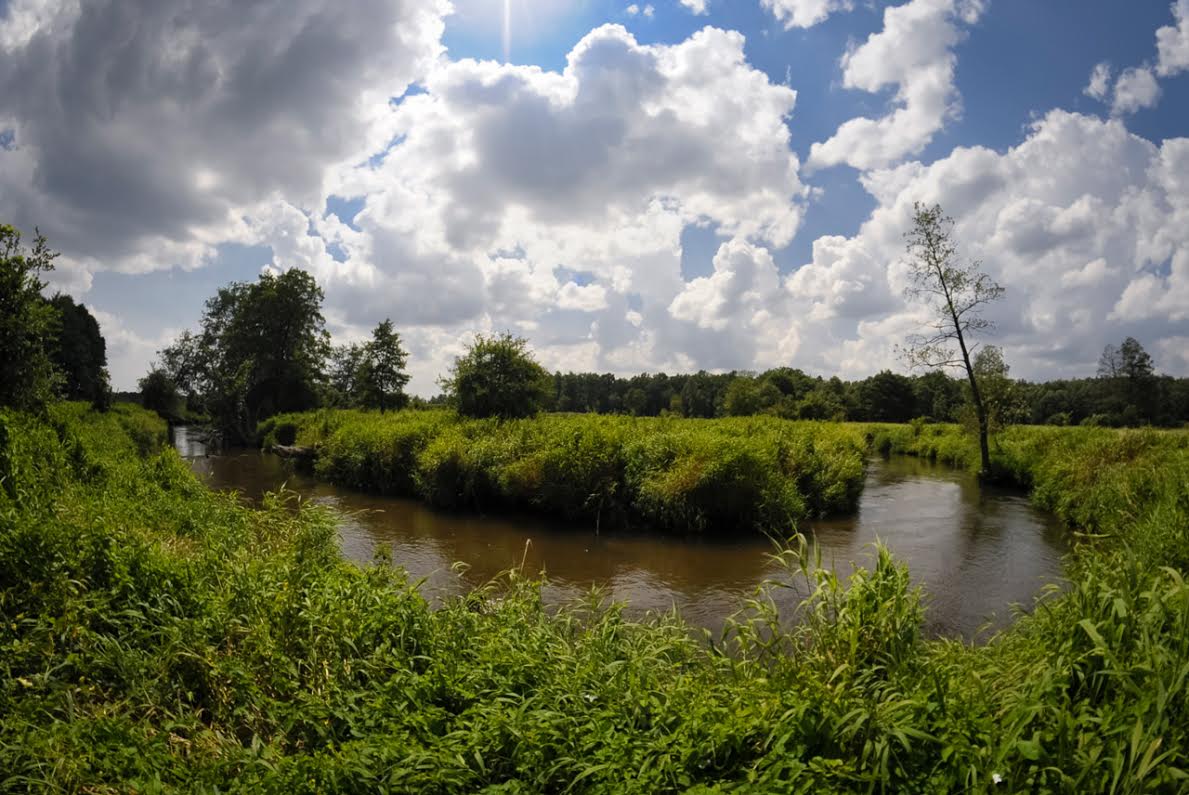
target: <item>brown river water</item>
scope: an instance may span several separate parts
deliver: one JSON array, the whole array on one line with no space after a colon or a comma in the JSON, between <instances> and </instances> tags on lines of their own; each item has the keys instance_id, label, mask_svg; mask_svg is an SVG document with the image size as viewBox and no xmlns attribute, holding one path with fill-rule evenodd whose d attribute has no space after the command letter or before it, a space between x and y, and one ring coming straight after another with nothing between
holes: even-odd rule
<instances>
[{"instance_id":1,"label":"brown river water","mask_svg":"<svg viewBox=\"0 0 1189 795\"><path fill-rule=\"evenodd\" d=\"M782 583L772 596L788 617L807 589L771 561L772 543L761 536L733 539L688 539L638 531L601 533L536 517L467 515L438 511L414 500L355 492L303 475L274 455L241 448L210 455L195 430L174 428L174 445L211 488L238 491L252 503L283 485L307 499L340 511L339 531L343 556L362 565L371 562L378 547L388 545L393 562L424 582L422 589L430 598L462 592L516 565L549 576L542 597L552 604L580 598L597 585L610 598L626 604L625 615L635 616L676 609L690 625L718 632L766 580ZM1056 519L1033 508L1021 492L979 486L972 474L907 456L871 459L857 513L804 523L800 530L820 545L824 560L843 572L872 561L872 543L880 539L905 564L925 595L927 634L979 639L1011 622L1012 605L1030 606L1045 584L1059 582L1070 532ZM451 567L456 561L467 564L461 573Z\"/></svg>"}]
</instances>

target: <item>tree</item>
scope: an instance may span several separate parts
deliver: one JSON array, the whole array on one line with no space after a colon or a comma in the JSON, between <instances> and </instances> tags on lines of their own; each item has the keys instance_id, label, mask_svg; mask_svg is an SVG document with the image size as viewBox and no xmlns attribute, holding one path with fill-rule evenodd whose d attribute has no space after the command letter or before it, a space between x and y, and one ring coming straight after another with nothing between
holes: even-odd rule
<instances>
[{"instance_id":1,"label":"tree","mask_svg":"<svg viewBox=\"0 0 1189 795\"><path fill-rule=\"evenodd\" d=\"M726 388L722 403L723 413L727 416L746 416L755 415L773 407L783 397L778 387L769 381L759 379L749 376L740 376L733 379Z\"/></svg>"},{"instance_id":2,"label":"tree","mask_svg":"<svg viewBox=\"0 0 1189 795\"><path fill-rule=\"evenodd\" d=\"M807 393L796 405L795 413L798 419L815 420L841 420L845 418L845 408L836 392L823 385Z\"/></svg>"},{"instance_id":3,"label":"tree","mask_svg":"<svg viewBox=\"0 0 1189 795\"><path fill-rule=\"evenodd\" d=\"M861 415L865 420L880 422L907 422L915 417L916 397L911 378L885 370L860 383L859 390Z\"/></svg>"},{"instance_id":4,"label":"tree","mask_svg":"<svg viewBox=\"0 0 1189 795\"><path fill-rule=\"evenodd\" d=\"M102 409L109 405L111 393L106 365L106 345L97 322L84 305L76 303L70 296L59 293L49 301L60 317L59 331L51 351L51 356L62 377L59 393L68 400L85 400Z\"/></svg>"},{"instance_id":5,"label":"tree","mask_svg":"<svg viewBox=\"0 0 1189 795\"><path fill-rule=\"evenodd\" d=\"M273 414L315 407L330 346L320 306L324 295L312 276L298 268L278 274L264 273L256 283L231 283L207 301L199 335L183 334L175 344L161 352L166 371L191 395L198 395L220 429L241 441L252 438L257 422Z\"/></svg>"},{"instance_id":6,"label":"tree","mask_svg":"<svg viewBox=\"0 0 1189 795\"><path fill-rule=\"evenodd\" d=\"M359 358L357 382L364 405L379 407L382 414L388 407L403 408L409 400L403 390L410 378L405 372L407 354L401 346L399 333L394 332L391 321L386 319L374 328L372 339L363 346Z\"/></svg>"},{"instance_id":7,"label":"tree","mask_svg":"<svg viewBox=\"0 0 1189 795\"><path fill-rule=\"evenodd\" d=\"M167 372L159 366L154 365L146 375L138 381L143 406L147 409L151 410L168 419L175 419L181 415L181 398L176 385Z\"/></svg>"},{"instance_id":8,"label":"tree","mask_svg":"<svg viewBox=\"0 0 1189 795\"><path fill-rule=\"evenodd\" d=\"M994 433L1009 425L1023 421L1027 416L1027 409L1020 390L1015 382L1009 376L1010 369L1003 357L1002 350L998 346L988 345L981 348L975 356L973 364L986 412L990 431Z\"/></svg>"},{"instance_id":9,"label":"tree","mask_svg":"<svg viewBox=\"0 0 1189 795\"><path fill-rule=\"evenodd\" d=\"M910 366L962 368L966 374L978 426L981 474L990 474L989 422L972 359L974 352L970 337L994 328L992 323L981 315L985 306L1003 295L1004 289L988 275L979 271L981 264L977 261L961 262L952 236L954 221L944 215L940 205L926 206L914 203L913 229L906 234L910 285L906 290L907 297L923 302L933 316L929 333L911 335L903 352Z\"/></svg>"},{"instance_id":10,"label":"tree","mask_svg":"<svg viewBox=\"0 0 1189 795\"><path fill-rule=\"evenodd\" d=\"M1145 421L1150 423L1158 414L1159 396L1155 388L1157 381L1151 357L1137 339L1128 336L1119 347L1106 345L1100 358L1097 374L1103 385L1104 394L1097 407L1099 413L1103 414L1113 424L1135 425Z\"/></svg>"},{"instance_id":11,"label":"tree","mask_svg":"<svg viewBox=\"0 0 1189 795\"><path fill-rule=\"evenodd\" d=\"M324 404L336 407L352 407L358 404L359 398L358 378L364 353L364 346L358 343L350 343L332 347L327 372L327 393L323 400Z\"/></svg>"},{"instance_id":12,"label":"tree","mask_svg":"<svg viewBox=\"0 0 1189 795\"><path fill-rule=\"evenodd\" d=\"M41 292L45 286L40 274L53 270L53 261L58 255L49 249L46 238L37 231L31 250L22 249L20 233L12 226L0 224L0 404L23 409L39 408L52 398L61 377L53 364L52 353L60 323L56 309L42 297Z\"/></svg>"},{"instance_id":13,"label":"tree","mask_svg":"<svg viewBox=\"0 0 1189 795\"><path fill-rule=\"evenodd\" d=\"M551 383L548 373L535 360L528 349L526 340L507 333L491 336L477 335L463 356L456 359L448 377L440 382L462 415L473 417L493 417L510 418L531 416L539 412L549 396Z\"/></svg>"},{"instance_id":14,"label":"tree","mask_svg":"<svg viewBox=\"0 0 1189 795\"><path fill-rule=\"evenodd\" d=\"M1129 336L1123 342L1118 350L1119 367L1117 375L1127 378L1132 384L1140 384L1150 381L1154 375L1154 367L1151 357L1145 350L1139 341Z\"/></svg>"},{"instance_id":15,"label":"tree","mask_svg":"<svg viewBox=\"0 0 1189 795\"><path fill-rule=\"evenodd\" d=\"M1119 350L1113 345L1108 344L1104 348L1099 360L1097 375L1100 378L1115 378L1120 375L1121 367Z\"/></svg>"},{"instance_id":16,"label":"tree","mask_svg":"<svg viewBox=\"0 0 1189 795\"><path fill-rule=\"evenodd\" d=\"M932 418L941 421L949 421L954 419L963 401L962 384L941 370L932 370L914 379L913 385L916 401L915 416Z\"/></svg>"}]
</instances>

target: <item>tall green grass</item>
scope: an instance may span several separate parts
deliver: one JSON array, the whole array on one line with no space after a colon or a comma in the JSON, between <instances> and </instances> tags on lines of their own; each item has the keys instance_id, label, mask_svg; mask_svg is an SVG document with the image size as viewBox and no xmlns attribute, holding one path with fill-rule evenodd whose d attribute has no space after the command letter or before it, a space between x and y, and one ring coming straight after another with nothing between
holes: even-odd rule
<instances>
[{"instance_id":1,"label":"tall green grass","mask_svg":"<svg viewBox=\"0 0 1189 795\"><path fill-rule=\"evenodd\" d=\"M276 417L261 426L262 443L275 444L287 439L317 449L316 474L339 485L419 498L446 508L529 510L592 525L641 524L655 529L682 532L757 530L783 535L804 517L853 510L862 487L866 442L860 427L810 422L792 423L768 417L704 420L585 415L552 415L513 421L465 420L447 411L409 411L381 414L353 411L321 412Z\"/></svg>"},{"instance_id":2,"label":"tall green grass","mask_svg":"<svg viewBox=\"0 0 1189 795\"><path fill-rule=\"evenodd\" d=\"M258 511L203 488L173 451L161 449L163 428L139 412L99 415L70 405L53 409L49 420L0 411L0 792L1181 792L1189 780L1189 587L1184 583L1189 467L1183 435L1004 437L997 458L1058 511L1083 511L1094 534L1074 552L1068 585L987 645L925 640L920 632L922 605L903 567L884 550L846 582L818 565L805 543L775 556L810 588L794 623L779 615L771 596L760 592L722 636L700 642L674 615L633 623L596 594L559 610L544 609L539 583L516 571L432 611L398 567L347 565L337 555L333 516L280 496ZM473 437L492 448L456 446L441 429L419 455L443 438L442 452L521 462L529 473L561 465L511 432ZM501 458L504 444L543 455ZM602 466L594 455L580 477L597 479ZM679 451L698 448L677 437L665 443ZM580 433L572 444L604 448Z\"/></svg>"}]
</instances>

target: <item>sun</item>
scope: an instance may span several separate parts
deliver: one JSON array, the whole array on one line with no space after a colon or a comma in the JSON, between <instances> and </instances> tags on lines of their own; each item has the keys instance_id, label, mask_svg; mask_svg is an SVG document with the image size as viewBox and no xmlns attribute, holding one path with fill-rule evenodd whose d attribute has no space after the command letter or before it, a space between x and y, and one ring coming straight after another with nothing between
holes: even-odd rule
<instances>
[{"instance_id":1,"label":"sun","mask_svg":"<svg viewBox=\"0 0 1189 795\"><path fill-rule=\"evenodd\" d=\"M516 49L529 48L556 33L560 27L564 27L567 19L584 11L588 0L453 0L454 12L449 22L473 36L499 36L501 57L505 63L510 63Z\"/></svg>"}]
</instances>

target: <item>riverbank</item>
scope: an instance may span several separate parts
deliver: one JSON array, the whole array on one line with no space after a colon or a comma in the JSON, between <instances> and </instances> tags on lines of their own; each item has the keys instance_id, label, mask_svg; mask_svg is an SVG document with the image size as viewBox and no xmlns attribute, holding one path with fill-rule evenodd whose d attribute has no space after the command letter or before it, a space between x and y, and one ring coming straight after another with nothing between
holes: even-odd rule
<instances>
[{"instance_id":1,"label":"riverbank","mask_svg":"<svg viewBox=\"0 0 1189 795\"><path fill-rule=\"evenodd\" d=\"M145 414L126 422L73 405L53 407L48 421L6 412L0 415L0 790L324 792L335 791L861 791L946 792L1002 788L1006 791L1178 791L1189 776L1189 716L1184 709L1189 651L1189 590L1184 583L1189 545L1189 452L1184 434L1127 433L1005 438L1001 453L1039 495L1099 537L1074 552L1070 588L986 647L921 639L921 607L904 570L885 553L845 585L821 570L804 572L814 588L795 627L784 629L765 598L709 649L692 640L676 617L634 623L594 598L554 613L542 607L539 585L512 573L433 612L401 571L383 565L360 570L337 556L332 517L317 508L253 510L203 487L172 450L158 451L165 429Z\"/></svg>"},{"instance_id":2,"label":"riverbank","mask_svg":"<svg viewBox=\"0 0 1189 795\"><path fill-rule=\"evenodd\" d=\"M570 603L597 586L608 598L625 604L623 616L632 620L675 609L696 635L704 628L716 635L765 580L781 582L771 595L775 604L789 619L807 592L803 579L789 576L771 561L772 541L757 533L685 535L652 532L647 528L601 529L535 514L438 509L419 499L364 492L330 483L278 456L249 448L223 450L214 454L193 445L185 428L173 429L174 446L211 488L233 490L254 506L282 486L306 500L334 507L342 556L366 567L380 550L391 551L392 563L406 569L432 603L439 596L465 594L512 566L549 575L540 595L547 608ZM1071 533L1058 519L1031 506L1022 491L981 485L973 474L919 457L870 455L856 511L803 522L797 527L819 547L824 560L845 573L872 562L872 544L879 540L910 569L913 584L921 587L926 610L922 631L928 637L985 639L1014 620L1012 605L1031 605L1044 586L1061 580Z\"/></svg>"}]
</instances>

